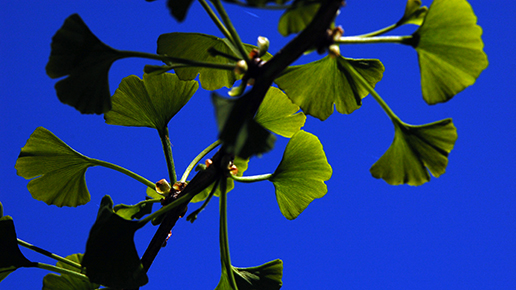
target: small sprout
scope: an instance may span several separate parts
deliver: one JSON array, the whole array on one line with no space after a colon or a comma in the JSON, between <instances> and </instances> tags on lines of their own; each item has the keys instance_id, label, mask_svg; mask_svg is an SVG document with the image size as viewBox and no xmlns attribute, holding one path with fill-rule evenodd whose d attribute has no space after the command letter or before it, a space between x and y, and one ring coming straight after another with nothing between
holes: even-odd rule
<instances>
[{"instance_id":1,"label":"small sprout","mask_svg":"<svg viewBox=\"0 0 516 290\"><path fill-rule=\"evenodd\" d=\"M342 27L340 26L336 27L332 30L332 36L334 41L336 41L340 39L344 33L344 31Z\"/></svg>"},{"instance_id":2,"label":"small sprout","mask_svg":"<svg viewBox=\"0 0 516 290\"><path fill-rule=\"evenodd\" d=\"M195 171L201 171L206 170L207 166L204 164L197 164L196 169L195 167Z\"/></svg>"},{"instance_id":3,"label":"small sprout","mask_svg":"<svg viewBox=\"0 0 516 290\"><path fill-rule=\"evenodd\" d=\"M234 161L230 161L227 168L231 175L236 175L238 173L238 169L236 165L232 162Z\"/></svg>"},{"instance_id":4,"label":"small sprout","mask_svg":"<svg viewBox=\"0 0 516 290\"><path fill-rule=\"evenodd\" d=\"M175 183L174 184L172 187L177 193L181 192L184 188L186 185L186 183L184 182L179 181Z\"/></svg>"},{"instance_id":5,"label":"small sprout","mask_svg":"<svg viewBox=\"0 0 516 290\"><path fill-rule=\"evenodd\" d=\"M249 52L249 54L248 55L251 60L253 60L259 57L259 53L258 49L254 48Z\"/></svg>"},{"instance_id":6,"label":"small sprout","mask_svg":"<svg viewBox=\"0 0 516 290\"><path fill-rule=\"evenodd\" d=\"M260 36L259 38L258 36L258 42L257 42L259 50L258 58L259 57L263 57L261 56L265 55L269 48L269 42L268 38Z\"/></svg>"},{"instance_id":7,"label":"small sprout","mask_svg":"<svg viewBox=\"0 0 516 290\"><path fill-rule=\"evenodd\" d=\"M329 56L334 59L340 56L340 49L338 45L334 44L333 44L329 46Z\"/></svg>"},{"instance_id":8,"label":"small sprout","mask_svg":"<svg viewBox=\"0 0 516 290\"><path fill-rule=\"evenodd\" d=\"M245 74L243 73L247 72L248 67L246 61L244 60L239 60L236 65L234 71L237 74Z\"/></svg>"},{"instance_id":9,"label":"small sprout","mask_svg":"<svg viewBox=\"0 0 516 290\"><path fill-rule=\"evenodd\" d=\"M160 181L156 182L155 187L156 192L162 195L167 196L171 193L170 192L171 187L167 180L165 179L161 179Z\"/></svg>"},{"instance_id":10,"label":"small sprout","mask_svg":"<svg viewBox=\"0 0 516 290\"><path fill-rule=\"evenodd\" d=\"M210 159L206 159L205 164L207 169L211 164L213 164L213 161Z\"/></svg>"}]
</instances>

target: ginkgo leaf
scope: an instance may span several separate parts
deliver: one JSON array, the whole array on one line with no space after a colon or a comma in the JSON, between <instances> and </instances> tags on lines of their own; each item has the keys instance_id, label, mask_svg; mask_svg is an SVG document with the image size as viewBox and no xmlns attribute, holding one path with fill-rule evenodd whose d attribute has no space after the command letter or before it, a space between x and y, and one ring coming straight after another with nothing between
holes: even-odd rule
<instances>
[{"instance_id":1,"label":"ginkgo leaf","mask_svg":"<svg viewBox=\"0 0 516 290\"><path fill-rule=\"evenodd\" d=\"M244 172L247 170L248 166L249 159L244 159L237 157L236 157L233 162L233 163L238 169L236 176L242 177ZM195 195L191 202L195 203L196 202L202 201L206 199L211 191L215 183L214 183L199 193ZM233 179L229 178L228 180L227 178L226 193L230 192L234 187L234 183ZM219 195L220 197L220 187L218 187L215 192L214 195L218 197Z\"/></svg>"},{"instance_id":2,"label":"ginkgo leaf","mask_svg":"<svg viewBox=\"0 0 516 290\"><path fill-rule=\"evenodd\" d=\"M274 87L270 87L256 114L254 119L265 128L281 136L289 138L302 128L306 120L306 115L302 112L297 113L300 109L299 106L295 104L280 90Z\"/></svg>"},{"instance_id":3,"label":"ginkgo leaf","mask_svg":"<svg viewBox=\"0 0 516 290\"><path fill-rule=\"evenodd\" d=\"M169 9L171 14L177 21L182 22L185 18L189 8L193 0L168 0L167 2L167 6ZM148 2L153 2L157 0L155 0L145 0Z\"/></svg>"},{"instance_id":4,"label":"ginkgo leaf","mask_svg":"<svg viewBox=\"0 0 516 290\"><path fill-rule=\"evenodd\" d=\"M142 217L147 214L149 214L152 212L152 208L153 202L142 201L134 205L119 204L114 207L113 209L115 213L124 218L128 220L137 219L141 218Z\"/></svg>"},{"instance_id":5,"label":"ginkgo leaf","mask_svg":"<svg viewBox=\"0 0 516 290\"><path fill-rule=\"evenodd\" d=\"M0 218L0 281L2 280L15 270L21 267L33 267L36 263L30 261L23 255L18 246L16 233L13 221L10 216L4 216Z\"/></svg>"},{"instance_id":6,"label":"ginkgo leaf","mask_svg":"<svg viewBox=\"0 0 516 290\"><path fill-rule=\"evenodd\" d=\"M232 274L234 275L237 286L239 290L276 290L281 288L282 284L283 261L277 259L259 266L244 268L232 267ZM233 290L229 284L227 274L223 273L216 290Z\"/></svg>"},{"instance_id":7,"label":"ginkgo leaf","mask_svg":"<svg viewBox=\"0 0 516 290\"><path fill-rule=\"evenodd\" d=\"M107 195L102 198L97 218L90 232L86 246L86 250L81 265L86 268L86 274L89 278L91 282L107 286L118 289L130 289L140 287L148 282L148 278L138 255L134 241L134 233L143 226L134 221L126 220L113 212L113 200Z\"/></svg>"},{"instance_id":8,"label":"ginkgo leaf","mask_svg":"<svg viewBox=\"0 0 516 290\"><path fill-rule=\"evenodd\" d=\"M457 136L456 129L450 118L424 125L415 126L397 122L394 122L395 132L394 141L385 153L370 169L371 174L376 178L381 178L391 185L407 184L412 185L420 185L430 180L429 170L434 177L438 177L445 172L448 161L448 156L454 146Z\"/></svg>"},{"instance_id":9,"label":"ginkgo leaf","mask_svg":"<svg viewBox=\"0 0 516 290\"><path fill-rule=\"evenodd\" d=\"M275 80L280 89L284 90L288 97L296 104L300 106L304 113L318 118L324 120L332 114L335 105L337 111L343 114L350 114L361 106L361 99L368 95L368 90L356 81L353 73L348 72L341 62L348 61L367 81L373 87L382 78L384 69L382 64L379 60L369 59L349 59L341 56L335 57L326 56L322 59L308 64L289 67L282 75Z\"/></svg>"},{"instance_id":10,"label":"ginkgo leaf","mask_svg":"<svg viewBox=\"0 0 516 290\"><path fill-rule=\"evenodd\" d=\"M27 179L32 179L28 184L28 190L35 199L43 201L50 205L55 205L59 207L66 206L74 207L85 204L90 201L90 195L87 188L85 178L86 170L90 167L97 165L89 158L74 150L48 130L42 127L38 127L30 137L26 144L21 150L15 166L17 174Z\"/></svg>"},{"instance_id":11,"label":"ginkgo leaf","mask_svg":"<svg viewBox=\"0 0 516 290\"><path fill-rule=\"evenodd\" d=\"M132 126L141 126L153 128L160 130L166 127L171 118L187 103L196 91L199 84L195 81L182 81L174 74L164 73L162 74L152 75L144 74L143 80L134 75L124 78L112 98L113 107L111 111L105 114L106 123L115 125Z\"/></svg>"},{"instance_id":12,"label":"ginkgo leaf","mask_svg":"<svg viewBox=\"0 0 516 290\"><path fill-rule=\"evenodd\" d=\"M317 137L307 132L300 130L293 136L288 143L281 161L279 165L273 174L269 179L274 185L276 192L276 197L282 214L289 220L295 219L314 199L323 197L328 190L324 181L329 180L332 174L332 169L326 158L322 145Z\"/></svg>"},{"instance_id":13,"label":"ginkgo leaf","mask_svg":"<svg viewBox=\"0 0 516 290\"><path fill-rule=\"evenodd\" d=\"M220 133L219 138L224 144L226 152L242 158L247 159L254 155L258 155L266 152L270 150L274 147L274 143L276 139L274 135L257 122L251 117L247 118L241 123L232 122L231 114L240 111L241 106L245 106L241 98L235 100L221 97L213 92L212 98L216 111L217 121Z\"/></svg>"},{"instance_id":14,"label":"ginkgo leaf","mask_svg":"<svg viewBox=\"0 0 516 290\"><path fill-rule=\"evenodd\" d=\"M272 3L278 5L284 4L285 3L289 1L290 0L247 0L245 1L249 6L254 7L263 7L267 5L268 3ZM225 0L223 1L231 3L236 2L233 0Z\"/></svg>"},{"instance_id":15,"label":"ginkgo leaf","mask_svg":"<svg viewBox=\"0 0 516 290\"><path fill-rule=\"evenodd\" d=\"M408 0L407 3L404 15L403 16L397 23L397 25L410 24L421 25L427 13L428 9L425 5L421 7L422 4L421 0Z\"/></svg>"},{"instance_id":16,"label":"ginkgo leaf","mask_svg":"<svg viewBox=\"0 0 516 290\"><path fill-rule=\"evenodd\" d=\"M278 30L284 37L293 33L297 33L303 30L310 23L320 7L321 1L295 0L292 4L290 8L287 9L281 17L278 23Z\"/></svg>"},{"instance_id":17,"label":"ginkgo leaf","mask_svg":"<svg viewBox=\"0 0 516 290\"><path fill-rule=\"evenodd\" d=\"M231 56L237 58L237 52L228 40L209 35L197 33L169 33L161 35L158 39L158 46L157 53L167 56L218 64L236 64L236 61L219 55L214 56L210 52L211 49ZM186 68L176 68L175 71L179 78L183 80L194 80L199 73L199 80L203 89L210 90L214 90L219 89L225 86L229 88L233 86L234 82L243 76L237 74L232 70L223 70L211 68L195 67L188 67ZM248 52L257 47L245 44L245 48ZM269 59L273 56L268 53L261 57L264 61Z\"/></svg>"},{"instance_id":18,"label":"ginkgo leaf","mask_svg":"<svg viewBox=\"0 0 516 290\"><path fill-rule=\"evenodd\" d=\"M474 83L480 74L488 65L487 57L483 50L484 45L481 38L482 28L476 24L477 19L469 3L464 0L434 0L429 9L423 23L413 35L413 44L418 54L421 76L421 82L423 97L428 104L434 104L447 101L455 95Z\"/></svg>"},{"instance_id":19,"label":"ginkgo leaf","mask_svg":"<svg viewBox=\"0 0 516 290\"><path fill-rule=\"evenodd\" d=\"M89 282L75 277L71 275L65 274L58 275L51 273L45 276L43 280L43 290L67 290L71 289L78 290L93 290L98 289L100 285ZM55 265L58 267L77 272L81 273L81 270L60 261ZM66 257L67 259L80 264L82 260L83 254L73 254Z\"/></svg>"},{"instance_id":20,"label":"ginkgo leaf","mask_svg":"<svg viewBox=\"0 0 516 290\"><path fill-rule=\"evenodd\" d=\"M124 57L124 54L102 43L89 29L78 14L73 14L66 19L63 25L52 38L50 59L46 66L46 72L51 78L68 77L57 82L55 86L58 98L62 102L75 108L84 114L103 114L111 109L110 93L108 81L108 72L113 62Z\"/></svg>"}]
</instances>

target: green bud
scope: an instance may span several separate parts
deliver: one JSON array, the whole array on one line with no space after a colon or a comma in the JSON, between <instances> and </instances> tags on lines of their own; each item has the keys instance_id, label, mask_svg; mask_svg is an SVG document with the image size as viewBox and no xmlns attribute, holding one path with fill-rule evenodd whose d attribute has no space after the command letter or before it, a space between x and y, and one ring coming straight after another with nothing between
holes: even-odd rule
<instances>
[{"instance_id":1,"label":"green bud","mask_svg":"<svg viewBox=\"0 0 516 290\"><path fill-rule=\"evenodd\" d=\"M257 56L261 57L264 55L265 55L268 50L269 46L269 42L268 38L260 36L259 38L258 36L258 42L257 42L259 50L259 55Z\"/></svg>"}]
</instances>

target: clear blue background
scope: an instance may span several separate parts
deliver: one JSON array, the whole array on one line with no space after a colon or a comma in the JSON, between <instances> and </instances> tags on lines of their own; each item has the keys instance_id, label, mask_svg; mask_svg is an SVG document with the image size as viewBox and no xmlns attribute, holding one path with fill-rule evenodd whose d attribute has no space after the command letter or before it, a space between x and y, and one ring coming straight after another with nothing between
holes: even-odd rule
<instances>
[{"instance_id":1,"label":"clear blue background","mask_svg":"<svg viewBox=\"0 0 516 290\"><path fill-rule=\"evenodd\" d=\"M232 261L235 266L255 266L277 258L284 260L284 289L516 289L516 206L514 173L515 157L515 101L513 83L516 76L514 52L514 4L510 1L486 1L470 0L484 30L483 39L490 64L474 85L445 104L427 107L421 96L417 56L411 47L391 44L340 47L344 56L360 58L379 58L387 68L383 80L377 86L378 92L406 123L421 124L452 117L458 130L459 138L450 156L446 174L420 187L391 186L370 176L369 167L388 149L393 137L393 126L372 97L367 97L360 109L350 115L333 114L325 123L310 117L304 129L319 136L334 171L326 197L315 201L293 222L281 216L271 183L240 184L229 194L229 236ZM159 34L178 31L199 32L221 36L198 3L194 3L185 22L178 23L170 17L164 1L149 2L140 1L12 1L3 4L0 13L0 117L0 198L6 215L13 216L19 238L64 256L84 251L89 230L95 219L101 197L107 193L118 203L135 203L145 197L145 186L107 168L90 168L86 175L92 201L78 208L58 208L33 199L26 188L27 181L17 175L14 166L20 149L37 126L44 126L81 153L126 167L154 181L167 177L161 145L156 130L105 125L102 116L81 115L73 108L60 103L55 95L54 82L45 73L51 38L70 14L79 13L90 28L103 42L118 49L154 52ZM159 254L149 273L150 283L141 289L214 289L220 278L218 238L218 205L215 199L193 225L181 219L174 229L171 241ZM217 131L209 93L200 90L169 125L179 175L197 153L216 139ZM395 23L403 13L406 1L349 1L337 19L347 35L365 33ZM267 36L271 42L270 52L275 53L290 39L280 36L276 28L280 13L225 5L244 42L254 44L259 35ZM37 269L19 269L0 283L0 289L40 289L46 271ZM123 77L133 74L142 76L143 65L159 63L138 59L125 59L115 63L110 73L111 92L115 90ZM286 140L280 138L274 151L252 161L248 174L271 173L279 163ZM148 225L136 234L137 250L142 254L156 228ZM23 249L29 259L54 264L53 260ZM393 34L410 34L413 26L401 29ZM299 62L311 61L321 56L309 55Z\"/></svg>"}]
</instances>

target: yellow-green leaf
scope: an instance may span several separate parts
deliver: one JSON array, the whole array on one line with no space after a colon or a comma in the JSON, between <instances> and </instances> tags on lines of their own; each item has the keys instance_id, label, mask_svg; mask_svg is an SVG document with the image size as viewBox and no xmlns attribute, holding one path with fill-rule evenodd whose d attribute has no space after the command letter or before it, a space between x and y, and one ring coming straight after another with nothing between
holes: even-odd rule
<instances>
[{"instance_id":1,"label":"yellow-green leaf","mask_svg":"<svg viewBox=\"0 0 516 290\"><path fill-rule=\"evenodd\" d=\"M43 201L50 205L55 205L59 207L66 206L74 207L80 205L86 204L90 199L90 195L86 186L85 175L87 168L97 165L91 159L74 150L48 130L42 127L38 127L30 137L26 144L21 150L15 166L17 174L27 179L32 179L28 184L28 190L35 199Z\"/></svg>"},{"instance_id":2,"label":"yellow-green leaf","mask_svg":"<svg viewBox=\"0 0 516 290\"><path fill-rule=\"evenodd\" d=\"M422 91L424 100L429 104L434 104L447 101L455 95L474 83L480 74L488 65L487 57L483 50L484 45L481 38L482 28L476 24L477 19L469 3L464 0L434 0L430 7L423 23L413 35L414 40L413 45L418 53L421 76Z\"/></svg>"},{"instance_id":3,"label":"yellow-green leaf","mask_svg":"<svg viewBox=\"0 0 516 290\"><path fill-rule=\"evenodd\" d=\"M425 6L421 7L422 2L420 1L422 0L408 0L407 3L404 15L403 16L398 22L397 25L410 24L421 25L425 17L428 10L429 9Z\"/></svg>"},{"instance_id":4,"label":"yellow-green leaf","mask_svg":"<svg viewBox=\"0 0 516 290\"><path fill-rule=\"evenodd\" d=\"M124 78L112 98L113 107L111 111L105 114L106 123L115 125L132 126L140 126L154 128L160 130L166 127L171 118L187 103L196 91L199 84L195 81L181 81L175 74L167 73L152 75L144 74L143 80L134 75Z\"/></svg>"},{"instance_id":5,"label":"yellow-green leaf","mask_svg":"<svg viewBox=\"0 0 516 290\"><path fill-rule=\"evenodd\" d=\"M420 185L430 180L429 170L434 177L438 177L445 172L448 161L448 155L453 148L457 137L456 129L450 118L424 125L415 126L402 123L394 122L395 132L394 141L385 153L370 169L371 174L376 178L381 178L391 185L407 184L412 185Z\"/></svg>"},{"instance_id":6,"label":"yellow-green leaf","mask_svg":"<svg viewBox=\"0 0 516 290\"><path fill-rule=\"evenodd\" d=\"M341 56L335 57L326 56L325 58L308 64L289 67L282 75L275 80L276 84L281 88L294 103L300 106L304 113L318 118L324 120L332 114L335 106L338 112L344 114L350 114L361 106L361 99L368 95L367 89L354 79L354 74L347 71L347 69L340 62L347 61L374 87L377 82L380 81L383 75L384 68L382 64L379 60L369 59L349 59Z\"/></svg>"},{"instance_id":7,"label":"yellow-green leaf","mask_svg":"<svg viewBox=\"0 0 516 290\"><path fill-rule=\"evenodd\" d=\"M323 197L328 190L324 181L329 180L332 174L332 169L327 160L322 145L317 137L302 130L292 136L286 148L281 162L269 180L274 184L276 192L276 196L281 212L286 218L291 220L296 218L314 199Z\"/></svg>"},{"instance_id":8,"label":"yellow-green leaf","mask_svg":"<svg viewBox=\"0 0 516 290\"><path fill-rule=\"evenodd\" d=\"M68 274L64 274L58 275L52 273L46 275L43 280L43 290L67 290L71 289L78 290L93 290L98 289L99 285L80 279ZM81 269L76 268L69 265L60 261L55 266L69 270L81 273ZM66 257L67 259L80 264L82 260L83 254L73 254Z\"/></svg>"},{"instance_id":9,"label":"yellow-green leaf","mask_svg":"<svg viewBox=\"0 0 516 290\"><path fill-rule=\"evenodd\" d=\"M232 271L232 275L234 275L237 286L239 290L277 290L281 288L282 282L283 262L279 258L259 266L243 268L231 267ZM227 274L224 270L218 285L217 284L216 290L232 290L232 289L228 280L229 278Z\"/></svg>"},{"instance_id":10,"label":"yellow-green leaf","mask_svg":"<svg viewBox=\"0 0 516 290\"><path fill-rule=\"evenodd\" d=\"M301 112L297 113L300 109L299 106L295 104L280 90L274 87L270 87L264 99L261 104L255 117L255 120L265 128L281 136L289 138L303 127L307 117Z\"/></svg>"}]
</instances>

